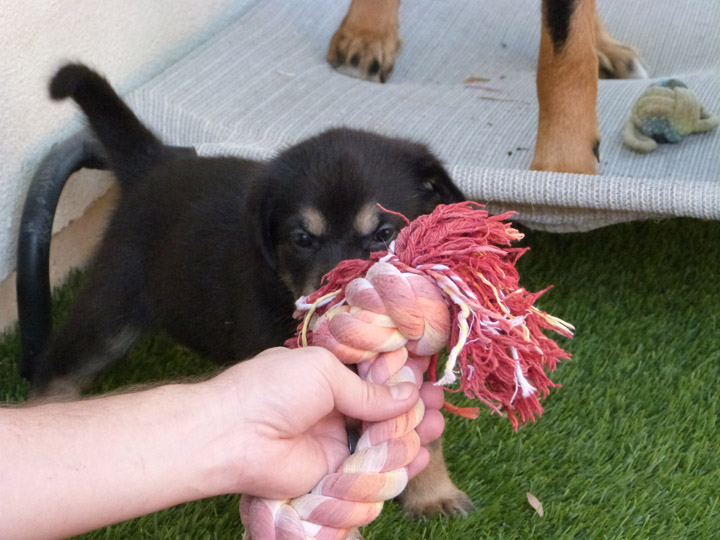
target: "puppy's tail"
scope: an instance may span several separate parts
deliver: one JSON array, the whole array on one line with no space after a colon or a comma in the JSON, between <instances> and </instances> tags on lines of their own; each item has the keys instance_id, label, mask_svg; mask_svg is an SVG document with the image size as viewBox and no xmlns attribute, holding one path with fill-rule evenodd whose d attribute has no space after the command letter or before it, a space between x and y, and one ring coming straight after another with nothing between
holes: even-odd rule
<instances>
[{"instance_id":1,"label":"puppy's tail","mask_svg":"<svg viewBox=\"0 0 720 540\"><path fill-rule=\"evenodd\" d=\"M71 64L61 67L51 80L49 88L51 98L58 100L70 97L79 105L87 117L92 129L108 153L111 167L123 187L127 187L156 163L163 159L166 147L140 121L112 88L106 79L83 64Z\"/></svg>"}]
</instances>

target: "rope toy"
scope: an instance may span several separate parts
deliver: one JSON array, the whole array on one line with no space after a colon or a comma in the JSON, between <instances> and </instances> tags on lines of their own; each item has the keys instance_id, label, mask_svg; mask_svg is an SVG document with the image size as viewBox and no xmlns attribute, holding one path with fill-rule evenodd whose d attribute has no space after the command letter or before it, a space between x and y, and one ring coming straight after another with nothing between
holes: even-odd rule
<instances>
[{"instance_id":1,"label":"rope toy","mask_svg":"<svg viewBox=\"0 0 720 540\"><path fill-rule=\"evenodd\" d=\"M440 205L432 214L422 216L403 229L387 252L372 253L370 260L345 260L326 276L326 284L313 294L298 300L296 317L302 319L296 337L287 343L291 348L311 344L326 347L346 364L354 364L360 377L376 383L394 384L410 381L420 386L411 366L426 366L431 381L437 369L438 350L448 347L448 357L437 384L449 385L459 381L458 390L487 404L492 410L508 417L516 431L519 424L543 414L539 400L554 385L545 374L545 367L553 371L557 361L571 356L542 333L545 328L571 338L574 327L534 307L535 300L546 291L531 294L519 286L515 262L528 248L510 248L510 243L524 236L504 221L513 213L490 217L479 203ZM246 540L344 540L352 529L369 523L380 513L384 501L396 496L407 486L407 466L416 456L421 445L414 429L422 419L425 407L421 399L411 411L390 421L365 423L355 451L335 473L327 475L310 493L292 500L274 501L243 495L240 506ZM455 409L469 417L474 411Z\"/></svg>"},{"instance_id":2,"label":"rope toy","mask_svg":"<svg viewBox=\"0 0 720 540\"><path fill-rule=\"evenodd\" d=\"M625 125L623 136L625 144L632 150L639 153L649 153L655 150L658 143L677 143L683 140L688 134L710 131L720 124L720 117L707 113L696 95L682 82L676 79L669 79L652 85L647 88L634 103L630 116Z\"/></svg>"}]
</instances>

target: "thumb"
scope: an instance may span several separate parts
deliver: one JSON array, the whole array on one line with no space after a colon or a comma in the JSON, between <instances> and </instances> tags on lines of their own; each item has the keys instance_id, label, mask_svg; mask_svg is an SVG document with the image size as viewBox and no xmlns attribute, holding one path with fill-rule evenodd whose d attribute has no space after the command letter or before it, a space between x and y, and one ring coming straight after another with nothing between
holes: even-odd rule
<instances>
[{"instance_id":1,"label":"thumb","mask_svg":"<svg viewBox=\"0 0 720 540\"><path fill-rule=\"evenodd\" d=\"M391 385L373 383L364 381L356 374L345 366L338 362L336 368L337 373L332 373L330 379L336 408L345 415L354 418L367 421L381 421L398 416L406 412L414 406L420 398L417 386L411 382L404 382Z\"/></svg>"}]
</instances>

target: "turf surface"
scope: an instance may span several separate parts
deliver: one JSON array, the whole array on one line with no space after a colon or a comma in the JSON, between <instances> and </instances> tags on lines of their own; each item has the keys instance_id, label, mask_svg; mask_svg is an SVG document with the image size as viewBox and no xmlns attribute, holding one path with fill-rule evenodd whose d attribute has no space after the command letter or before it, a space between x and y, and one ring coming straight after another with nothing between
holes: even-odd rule
<instances>
[{"instance_id":1,"label":"turf surface","mask_svg":"<svg viewBox=\"0 0 720 540\"><path fill-rule=\"evenodd\" d=\"M415 539L646 539L720 539L720 432L718 426L720 391L720 223L680 219L667 221L624 224L588 233L557 235L529 231L524 243L533 249L520 260L521 284L533 291L554 283L555 288L539 300L539 307L576 325L576 338L561 342L575 357L559 366L552 379L562 384L545 402L545 416L514 434L508 421L485 413L476 421L450 417L446 431L446 455L452 477L477 505L468 518L438 518L410 521L393 501L387 504L381 516L363 531L368 540ZM238 496L224 496L181 506L82 536L87 539L239 539ZM96 391L208 371L212 366L161 337L147 339L128 361L108 372ZM9 333L0 343L0 401L23 400L27 385L17 376L18 335ZM57 317L61 319L82 276L76 276L71 284L56 292ZM545 516L541 518L527 502L526 493L531 491L543 504Z\"/></svg>"}]
</instances>

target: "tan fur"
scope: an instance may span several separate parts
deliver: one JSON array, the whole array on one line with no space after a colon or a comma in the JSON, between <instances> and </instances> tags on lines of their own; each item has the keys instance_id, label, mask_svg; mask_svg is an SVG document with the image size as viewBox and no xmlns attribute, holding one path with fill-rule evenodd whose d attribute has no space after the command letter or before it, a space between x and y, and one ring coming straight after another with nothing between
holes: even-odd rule
<instances>
[{"instance_id":1,"label":"tan fur","mask_svg":"<svg viewBox=\"0 0 720 540\"><path fill-rule=\"evenodd\" d=\"M45 403L66 402L81 400L81 387L77 382L65 377L54 379L50 384L46 392L41 395L37 395L32 390L28 398L28 405L41 405Z\"/></svg>"},{"instance_id":2,"label":"tan fur","mask_svg":"<svg viewBox=\"0 0 720 540\"><path fill-rule=\"evenodd\" d=\"M359 211L355 219L354 226L359 236L368 236L376 230L379 222L378 209L376 204L368 204Z\"/></svg>"},{"instance_id":3,"label":"tan fur","mask_svg":"<svg viewBox=\"0 0 720 540\"><path fill-rule=\"evenodd\" d=\"M401 0L353 0L347 14L331 40L327 57L329 63L347 75L377 82L384 82L393 70L400 44L398 32L398 10ZM370 67L376 59L379 63L378 70L373 74ZM354 57L357 61L357 65L353 65Z\"/></svg>"},{"instance_id":4,"label":"tan fur","mask_svg":"<svg viewBox=\"0 0 720 540\"><path fill-rule=\"evenodd\" d=\"M449 515L456 514L466 515L473 507L473 503L467 495L455 486L449 476L442 451L442 439L438 439L427 446L430 453L430 461L427 467L411 481L400 497L403 508L411 515L416 516L443 514Z\"/></svg>"},{"instance_id":5,"label":"tan fur","mask_svg":"<svg viewBox=\"0 0 720 540\"><path fill-rule=\"evenodd\" d=\"M327 224L325 218L320 211L315 208L308 207L301 210L301 213L305 230L310 234L314 236L321 236L325 234L327 229Z\"/></svg>"},{"instance_id":6,"label":"tan fur","mask_svg":"<svg viewBox=\"0 0 720 540\"><path fill-rule=\"evenodd\" d=\"M364 540L364 538L360 532L358 528L351 530L345 540Z\"/></svg>"},{"instance_id":7,"label":"tan fur","mask_svg":"<svg viewBox=\"0 0 720 540\"><path fill-rule=\"evenodd\" d=\"M597 159L592 149L599 140L599 131L596 110L598 75L595 41L595 0L578 0L567 41L559 52L555 52L548 28L543 20L537 77L537 86L539 113L536 149L530 169L537 170L590 174L596 174Z\"/></svg>"},{"instance_id":8,"label":"tan fur","mask_svg":"<svg viewBox=\"0 0 720 540\"><path fill-rule=\"evenodd\" d=\"M307 296L313 293L317 288L317 282L323 277L318 269L307 273L305 281L302 285L300 291L300 295ZM293 284L293 274L282 270L279 275L281 280L289 287Z\"/></svg>"}]
</instances>

